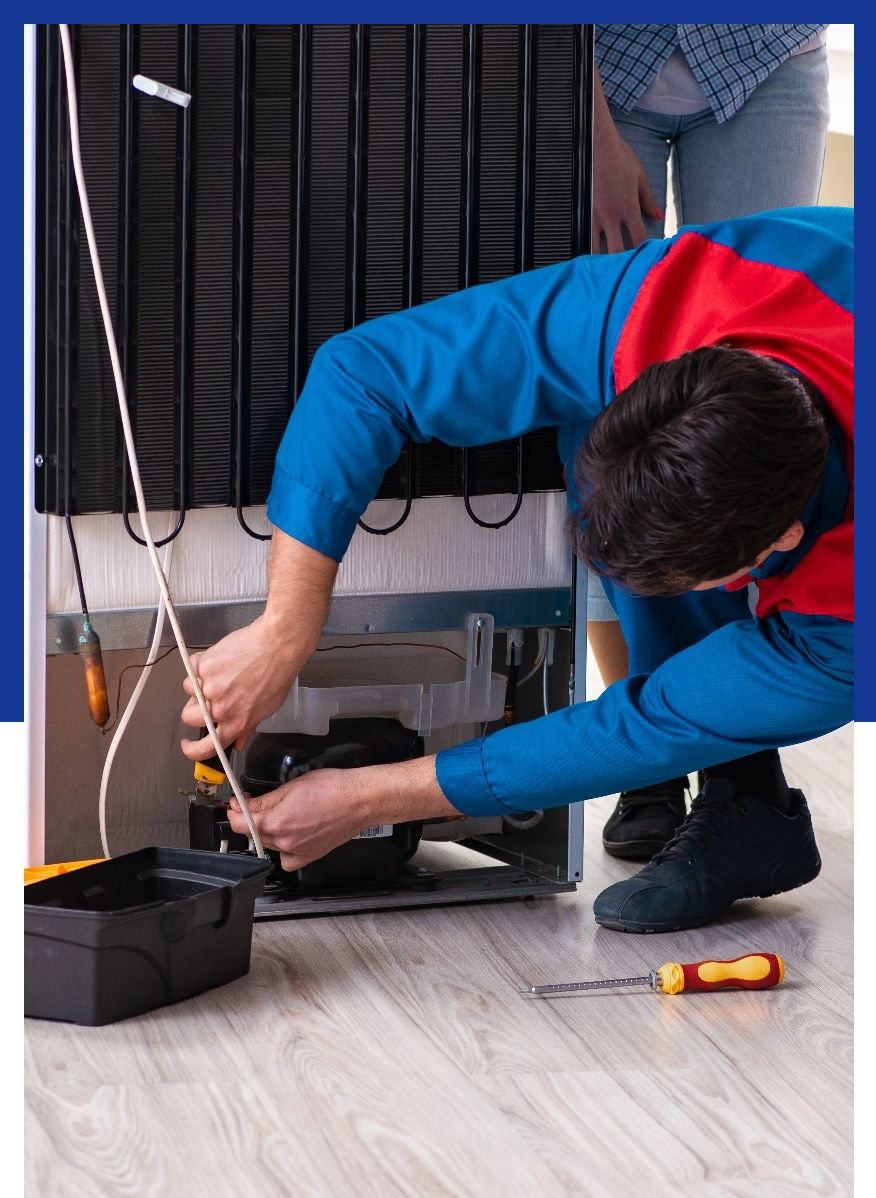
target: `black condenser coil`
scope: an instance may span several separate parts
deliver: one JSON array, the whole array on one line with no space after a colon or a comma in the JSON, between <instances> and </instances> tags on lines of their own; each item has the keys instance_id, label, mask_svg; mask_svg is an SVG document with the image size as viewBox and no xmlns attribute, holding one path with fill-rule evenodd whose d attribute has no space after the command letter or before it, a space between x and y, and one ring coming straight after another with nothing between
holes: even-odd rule
<instances>
[{"instance_id":1,"label":"black condenser coil","mask_svg":"<svg viewBox=\"0 0 876 1198\"><path fill-rule=\"evenodd\" d=\"M315 351L327 338L360 322L475 284L566 259L589 249L592 27L583 25L203 25L73 25L83 160L149 508L170 509L264 503L277 446ZM134 505L124 457L115 393L72 171L58 26L44 25L38 35L37 506L56 515L129 511ZM564 486L551 432L537 432L517 441L464 452L435 443L407 448L378 493L385 498L527 492ZM138 73L192 93L187 109L146 97L131 86Z\"/></svg>"}]
</instances>

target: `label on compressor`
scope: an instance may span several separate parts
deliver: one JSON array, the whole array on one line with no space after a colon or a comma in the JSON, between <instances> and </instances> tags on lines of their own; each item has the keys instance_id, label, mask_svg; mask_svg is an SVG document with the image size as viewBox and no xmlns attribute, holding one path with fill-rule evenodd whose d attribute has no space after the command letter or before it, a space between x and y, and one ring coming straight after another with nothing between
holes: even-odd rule
<instances>
[{"instance_id":1,"label":"label on compressor","mask_svg":"<svg viewBox=\"0 0 876 1198\"><path fill-rule=\"evenodd\" d=\"M352 839L369 839L392 836L394 825L376 825L364 829Z\"/></svg>"}]
</instances>

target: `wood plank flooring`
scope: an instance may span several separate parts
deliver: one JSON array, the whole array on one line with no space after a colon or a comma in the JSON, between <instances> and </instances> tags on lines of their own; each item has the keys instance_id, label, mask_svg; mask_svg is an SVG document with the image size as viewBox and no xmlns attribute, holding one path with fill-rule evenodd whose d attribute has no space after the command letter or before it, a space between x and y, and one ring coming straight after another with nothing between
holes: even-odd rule
<instances>
[{"instance_id":1,"label":"wood plank flooring","mask_svg":"<svg viewBox=\"0 0 876 1198\"><path fill-rule=\"evenodd\" d=\"M591 802L585 817L585 879L577 894L553 899L256 924L250 976L184 1003L101 1029L26 1020L26 1193L72 1198L202 1198L410 1195L460 1198L653 1195L775 1198L851 1194L852 1076L852 879L851 728L783 754L790 782L804 786L812 806L825 867L816 883L781 897L737 904L724 923L686 933L641 938L596 928L590 906L598 889L635 869L605 857L598 836L612 799ZM750 949L775 950L787 957L787 982L775 992L669 996L602 993L536 1001L516 992L522 984L642 973L668 959L736 956Z\"/></svg>"}]
</instances>

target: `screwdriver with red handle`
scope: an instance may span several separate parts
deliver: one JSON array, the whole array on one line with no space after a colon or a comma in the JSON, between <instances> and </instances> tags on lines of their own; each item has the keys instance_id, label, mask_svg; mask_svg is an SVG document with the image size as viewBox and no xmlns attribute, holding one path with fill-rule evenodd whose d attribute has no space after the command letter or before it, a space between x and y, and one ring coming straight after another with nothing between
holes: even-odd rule
<instances>
[{"instance_id":1,"label":"screwdriver with red handle","mask_svg":"<svg viewBox=\"0 0 876 1198\"><path fill-rule=\"evenodd\" d=\"M709 960L686 964L670 962L644 976L593 981L533 986L525 988L522 993L538 996L562 995L579 991L620 987L647 986L652 990L671 995L687 991L711 991L729 989L765 989L774 987L783 980L785 969L783 957L772 953L754 953L731 960Z\"/></svg>"}]
</instances>

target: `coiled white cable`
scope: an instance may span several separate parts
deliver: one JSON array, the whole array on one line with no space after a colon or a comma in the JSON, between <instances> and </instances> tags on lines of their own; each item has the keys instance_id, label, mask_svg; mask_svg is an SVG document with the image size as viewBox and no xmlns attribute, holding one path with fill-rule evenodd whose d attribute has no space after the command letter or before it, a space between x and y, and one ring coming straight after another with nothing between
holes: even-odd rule
<instances>
[{"instance_id":1,"label":"coiled white cable","mask_svg":"<svg viewBox=\"0 0 876 1198\"><path fill-rule=\"evenodd\" d=\"M248 805L226 755L192 664L179 623L167 582L148 523L146 507L118 353L98 254L81 159L78 112L72 51L68 25L59 24L65 70L72 157L80 204L114 377L127 455L143 532L152 565L182 659L209 734L224 771L243 812L258 857L264 857L265 853Z\"/></svg>"}]
</instances>

